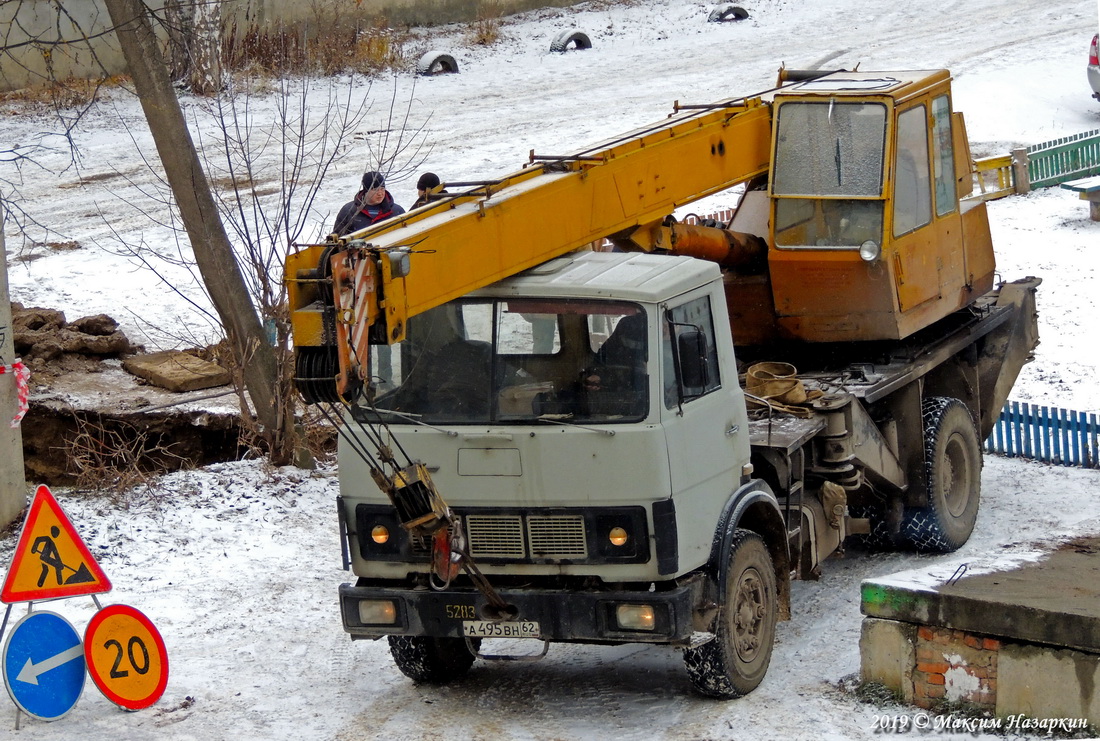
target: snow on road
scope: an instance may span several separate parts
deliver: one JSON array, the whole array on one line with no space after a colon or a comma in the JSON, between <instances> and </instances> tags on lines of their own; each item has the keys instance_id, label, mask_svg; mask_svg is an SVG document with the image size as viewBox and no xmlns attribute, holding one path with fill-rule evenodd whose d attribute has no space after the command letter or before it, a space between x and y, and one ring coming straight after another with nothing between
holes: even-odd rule
<instances>
[{"instance_id":1,"label":"snow on road","mask_svg":"<svg viewBox=\"0 0 1100 741\"><path fill-rule=\"evenodd\" d=\"M129 714L114 707L90 683L71 714L53 724L23 720L23 733L45 741L71 739L77 728L85 741L180 739L409 739L432 738L576 739L612 734L622 739L872 739L876 717L906 709L862 704L838 689L840 680L858 671L860 580L938 563L1028 552L1033 543L1095 524L1100 512L1095 472L1060 468L990 457L983 476L984 502L974 537L960 552L947 556L851 553L828 563L821 581L794 583L792 621L780 624L771 670L757 692L724 704L694 696L676 650L660 647L557 646L539 663L476 664L464 682L444 687L415 686L393 667L385 642L350 642L341 631L335 587L349 575L341 571L333 502L337 490L333 472L269 471L256 462L216 465L199 472L173 474L132 498L127 507L89 494L62 492L57 496L116 588L101 602L130 604L148 614L165 637L172 672L165 695L153 708ZM82 628L95 611L91 598L75 598L46 605ZM0 711L0 738L14 727L14 705ZM0 554L7 561L16 539L8 537Z\"/></svg>"},{"instance_id":2,"label":"snow on road","mask_svg":"<svg viewBox=\"0 0 1100 741\"><path fill-rule=\"evenodd\" d=\"M465 682L447 687L415 686L392 666L385 643L349 641L340 626L335 588L344 579L336 529L334 472L272 471L253 461L172 475L122 500L87 492L58 492L59 499L116 587L100 601L130 603L150 616L165 636L172 669L166 694L154 708L129 714L116 709L89 683L72 714L55 723L28 722L16 733L14 707L0 701L0 737L105 741L124 739L573 739L610 735L623 739L860 739L874 737L876 716L906 709L861 704L837 685L858 669L859 581L948 559L1024 554L1039 540L1067 535L1100 516L1097 473L990 457L983 474L984 500L975 535L959 553L944 557L854 553L827 563L822 580L794 584L792 621L781 624L770 673L756 693L725 704L692 695L678 653L666 648L555 646L541 663L476 664ZM679 0L540 10L504 21L504 42L487 50L464 47L460 27L426 30L424 45L454 51L460 75L375 82L376 111L363 125L364 134L383 120L391 83L426 128L433 149L425 167L452 181L487 178L520 168L529 150L558 155L659 119L678 101L703 103L770 88L778 67L949 68L955 73L955 107L964 112L977 156L1007 153L1008 149L1100 127L1100 105L1090 99L1084 72L1086 45L1098 22L1092 0L943 0L907 4L884 0L835 0L827 4L771 0L746 5L752 17L740 23L706 24L710 5ZM147 193L156 181L140 158L154 155L138 106L128 95L116 93L79 128L80 166L64 170L64 151L43 157L52 172L24 171L24 206L51 232L7 233L12 299L64 310L70 318L104 311L121 320L129 336L158 347L171 335L205 330L179 298L117 253L117 237L172 250L169 232L147 216L161 212ZM1012 398L1100 412L1094 306L1100 223L1089 222L1084 204L1065 191L1052 189L989 204L1002 277L1038 276L1042 344ZM367 156L357 144L323 187L311 239L355 190ZM588 31L595 48L565 55L547 54L551 38L568 26ZM47 123L37 117L5 115L1 121L6 141L29 142ZM95 609L88 597L48 604L82 629ZM413 201L413 178L390 184L401 204ZM6 563L15 544L14 533L0 541L0 558ZM203 301L184 275L172 273L185 294ZM70 241L80 248L61 252L35 243ZM205 126L200 103L187 102L198 126ZM365 82L350 80L356 94L367 94Z\"/></svg>"}]
</instances>

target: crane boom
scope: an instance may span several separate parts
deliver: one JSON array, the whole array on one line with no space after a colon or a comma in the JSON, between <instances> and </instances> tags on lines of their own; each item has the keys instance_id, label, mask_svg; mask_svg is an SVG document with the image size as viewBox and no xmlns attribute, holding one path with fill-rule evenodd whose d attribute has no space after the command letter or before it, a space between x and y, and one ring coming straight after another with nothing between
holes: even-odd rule
<instances>
[{"instance_id":1,"label":"crane boom","mask_svg":"<svg viewBox=\"0 0 1100 741\"><path fill-rule=\"evenodd\" d=\"M460 192L410 213L347 235L331 235L324 245L313 245L287 257L287 276L294 341L299 354L299 378L337 378L337 391L341 396L351 393L362 379L370 344L403 340L408 319L455 298L600 239L617 236L634 241L642 249L653 249L657 239L650 230L678 207L746 181L768 171L771 122L769 107L755 96L676 112L666 120L569 156L532 158L528 166L499 180Z\"/></svg>"},{"instance_id":2,"label":"crane boom","mask_svg":"<svg viewBox=\"0 0 1100 741\"><path fill-rule=\"evenodd\" d=\"M969 198L972 162L961 115L951 111L950 74L945 69L886 72L781 70L778 86L754 96L677 109L666 120L565 157L531 156L528 166L501 179L452 194L428 206L349 235L334 235L287 258L288 293L297 359L296 383L307 401L338 400L354 394L368 374L369 345L401 342L409 319L466 294L606 237L632 250L659 250L716 261L726 270L731 326L738 345L759 345L771 342L860 342L902 339L968 305L992 288L995 264L984 201ZM694 200L752 181L728 229L668 223L668 214Z\"/></svg>"}]
</instances>

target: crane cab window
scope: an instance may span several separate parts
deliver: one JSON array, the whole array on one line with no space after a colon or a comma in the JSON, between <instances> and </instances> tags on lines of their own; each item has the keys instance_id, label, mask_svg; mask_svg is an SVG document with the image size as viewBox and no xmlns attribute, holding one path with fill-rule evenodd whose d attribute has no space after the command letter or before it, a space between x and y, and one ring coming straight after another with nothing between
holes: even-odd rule
<instances>
[{"instance_id":1,"label":"crane cab window","mask_svg":"<svg viewBox=\"0 0 1100 741\"><path fill-rule=\"evenodd\" d=\"M933 130L933 166L935 189L936 213L941 217L954 211L957 206L957 194L953 153L953 136L951 122L950 100L946 94L932 100Z\"/></svg>"},{"instance_id":2,"label":"crane cab window","mask_svg":"<svg viewBox=\"0 0 1100 741\"><path fill-rule=\"evenodd\" d=\"M896 165L894 178L893 229L894 236L900 236L927 224L931 221L931 206L929 176L930 169L927 130L927 111L924 104L902 112L898 118L896 152Z\"/></svg>"},{"instance_id":3,"label":"crane cab window","mask_svg":"<svg viewBox=\"0 0 1100 741\"><path fill-rule=\"evenodd\" d=\"M856 249L867 240L881 242L883 218L882 190L886 135L887 107L880 103L830 101L790 101L779 106L771 190L775 201L775 241L778 248Z\"/></svg>"},{"instance_id":4,"label":"crane cab window","mask_svg":"<svg viewBox=\"0 0 1100 741\"><path fill-rule=\"evenodd\" d=\"M773 189L774 195L807 196L879 196L881 192L886 128L886 107L880 103L857 102L838 102L834 100L817 102L788 102L780 106L778 115Z\"/></svg>"}]
</instances>

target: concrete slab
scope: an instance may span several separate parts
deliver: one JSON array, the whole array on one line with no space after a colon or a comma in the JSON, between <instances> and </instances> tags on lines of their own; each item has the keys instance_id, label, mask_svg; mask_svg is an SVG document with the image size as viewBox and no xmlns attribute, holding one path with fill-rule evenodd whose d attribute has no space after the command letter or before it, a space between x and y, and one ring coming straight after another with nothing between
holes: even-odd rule
<instances>
[{"instance_id":1,"label":"concrete slab","mask_svg":"<svg viewBox=\"0 0 1100 741\"><path fill-rule=\"evenodd\" d=\"M905 701L930 710L945 702L964 703L992 712L1009 732L1100 725L1100 521L1086 523L1085 533L1059 544L998 559L959 559L939 562L932 567L865 581L862 586L862 610L865 615L860 643L862 680L883 683Z\"/></svg>"},{"instance_id":2,"label":"concrete slab","mask_svg":"<svg viewBox=\"0 0 1100 741\"><path fill-rule=\"evenodd\" d=\"M862 611L866 616L941 627L1024 642L1075 649L1100 655L1100 535L1083 535L1048 550L991 562L968 562L965 558L928 568L865 581L862 586ZM1100 532L1100 523L1092 532Z\"/></svg>"},{"instance_id":3,"label":"concrete slab","mask_svg":"<svg viewBox=\"0 0 1100 741\"><path fill-rule=\"evenodd\" d=\"M232 379L230 373L216 364L180 351L165 351L128 357L121 362L125 370L162 388L177 392L193 391L227 385Z\"/></svg>"}]
</instances>

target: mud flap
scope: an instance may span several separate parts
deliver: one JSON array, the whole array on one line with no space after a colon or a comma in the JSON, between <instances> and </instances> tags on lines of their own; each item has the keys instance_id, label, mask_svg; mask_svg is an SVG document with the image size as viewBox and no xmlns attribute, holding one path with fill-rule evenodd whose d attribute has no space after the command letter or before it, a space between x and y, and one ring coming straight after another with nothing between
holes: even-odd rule
<instances>
[{"instance_id":1,"label":"mud flap","mask_svg":"<svg viewBox=\"0 0 1100 741\"><path fill-rule=\"evenodd\" d=\"M1030 360L1033 352L1039 342L1035 293L1042 280L1033 276L1001 285L996 306L1015 306L1015 315L1012 320L1004 323L987 336L981 349L978 361L981 402L981 418L979 422L979 439L984 440L991 432L1023 365Z\"/></svg>"}]
</instances>

